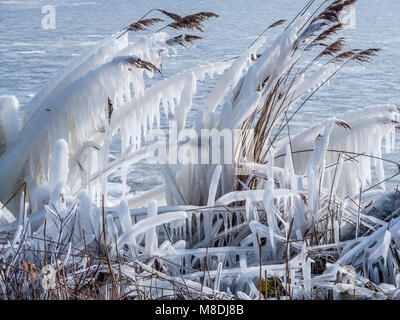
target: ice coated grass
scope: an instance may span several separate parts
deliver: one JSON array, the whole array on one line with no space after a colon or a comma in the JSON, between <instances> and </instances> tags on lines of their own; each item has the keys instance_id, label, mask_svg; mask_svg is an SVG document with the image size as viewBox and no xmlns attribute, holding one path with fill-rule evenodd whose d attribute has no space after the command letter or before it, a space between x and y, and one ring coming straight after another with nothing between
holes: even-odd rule
<instances>
[{"instance_id":1,"label":"ice coated grass","mask_svg":"<svg viewBox=\"0 0 400 320\"><path fill-rule=\"evenodd\" d=\"M184 17L164 10L154 9L68 68L33 98L26 111L22 129L15 125L16 98L0 98L0 112L8 122L0 127L0 141L4 149L0 159L0 180L4 182L0 192L0 276L0 297L7 299L400 299L400 190L395 187L385 191L385 183L393 177L385 177L383 162L400 169L400 164L383 158L382 151L395 153L395 137L399 124L399 109L391 105L351 111L308 128L296 136L290 135L290 121L319 89L348 63L366 63L380 51L374 48L345 50L344 38L333 39L342 27L339 20L340 13L356 2L351 0L321 1L311 0L273 42L267 41L268 29L282 26L283 19L274 23L240 56L232 60L195 67L168 78L154 79L150 86L147 81L157 72L162 73L162 55L201 38L195 35L168 35L160 31L189 29L202 31L205 20L218 16L210 12L202 12ZM148 157L149 151L142 143L152 130L160 126L161 108L181 129L191 124L198 133L202 129L255 129L241 135L232 164L184 165L180 170L172 164L162 166L165 184L147 192L133 195L127 191L127 176L134 164ZM198 111L192 109L198 82L216 74L221 75ZM150 14L160 14L172 20L156 32L146 30L164 21L159 18L145 18ZM116 135L120 137L121 151L118 157L110 157L110 145ZM135 37L128 43L128 32L147 31L146 35ZM119 198L111 197L109 187L121 189ZM194 125L186 122L190 111L196 111ZM110 184L109 175L120 175L120 182ZM196 144L187 143L189 156L193 155ZM381 191L371 199L370 190ZM245 175L236 176L238 168ZM318 50L313 59L308 56Z\"/></svg>"}]
</instances>

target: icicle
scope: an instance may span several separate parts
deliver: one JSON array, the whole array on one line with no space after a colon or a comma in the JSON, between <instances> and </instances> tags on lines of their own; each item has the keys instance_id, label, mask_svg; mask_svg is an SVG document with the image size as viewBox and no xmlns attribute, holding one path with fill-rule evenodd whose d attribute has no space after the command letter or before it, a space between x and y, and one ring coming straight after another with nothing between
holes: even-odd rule
<instances>
[{"instance_id":1,"label":"icicle","mask_svg":"<svg viewBox=\"0 0 400 320\"><path fill-rule=\"evenodd\" d=\"M192 212L188 212L188 220L187 218L188 229L189 243L191 244L193 241L192 227L193 225L193 214Z\"/></svg>"},{"instance_id":2,"label":"icicle","mask_svg":"<svg viewBox=\"0 0 400 320\"><path fill-rule=\"evenodd\" d=\"M390 231L386 231L384 236L380 244L375 247L376 248L373 252L369 257L370 266L371 265L378 261L380 257L382 257L384 261L384 265L386 266L387 262L388 252L390 245L391 240L392 238L391 233Z\"/></svg>"},{"instance_id":3,"label":"icicle","mask_svg":"<svg viewBox=\"0 0 400 320\"><path fill-rule=\"evenodd\" d=\"M42 106L47 106L50 99L58 94L74 81L103 64L108 62L121 50L122 50L128 46L128 36L127 34L119 39L109 38L99 45L95 46L91 52L87 55L68 66L51 82L38 93L36 95L28 105L24 114L24 123L25 125L37 109Z\"/></svg>"},{"instance_id":4,"label":"icicle","mask_svg":"<svg viewBox=\"0 0 400 320\"><path fill-rule=\"evenodd\" d=\"M296 188L296 184L295 186L292 181L294 177L295 173L293 164L292 159L292 153L289 143L286 147L285 164L285 181L284 188L288 188L286 189L293 188L291 189Z\"/></svg>"},{"instance_id":5,"label":"icicle","mask_svg":"<svg viewBox=\"0 0 400 320\"><path fill-rule=\"evenodd\" d=\"M66 200L66 194L68 193L66 189L66 184L65 186L64 182L61 182L57 183L52 192L50 198L49 204L53 206L58 210L61 212L66 210L66 205L67 207Z\"/></svg>"}]
</instances>

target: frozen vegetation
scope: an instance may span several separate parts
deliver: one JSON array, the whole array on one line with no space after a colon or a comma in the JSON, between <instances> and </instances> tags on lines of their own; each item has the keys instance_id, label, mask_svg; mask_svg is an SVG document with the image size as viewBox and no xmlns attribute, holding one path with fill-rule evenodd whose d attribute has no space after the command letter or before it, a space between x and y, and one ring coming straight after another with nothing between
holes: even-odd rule
<instances>
[{"instance_id":1,"label":"frozen vegetation","mask_svg":"<svg viewBox=\"0 0 400 320\"><path fill-rule=\"evenodd\" d=\"M395 105L386 105L364 108L344 113L308 128L298 135L290 135L290 121L319 89L348 64L367 63L379 49L345 49L345 40L336 36L342 28L339 15L357 2L350 0L310 1L292 21L276 21L251 46L235 59L196 66L167 78L163 77L162 57L199 40L199 36L167 34L179 30L202 30L205 21L218 17L215 13L203 12L184 17L157 9L93 49L91 53L70 66L34 97L27 107L21 126L17 119L19 104L14 96L0 96L0 296L6 299L400 299L400 194L396 188L384 188L390 177L385 176L384 161L400 170L400 164L384 159L384 154L394 152L400 113ZM132 194L127 184L127 176L133 165L154 155L154 148L143 142L159 128L163 116L175 121L178 132L187 127L197 136L168 147L178 149L189 160L185 164L166 161L161 165L165 184L146 192ZM207 160L214 159L215 153L222 154L229 141L210 149L211 140L197 139L204 130L240 133L232 142L235 153L221 161L197 161L202 151L208 149ZM198 82L216 79L201 108L192 108ZM117 157L111 154L110 145L119 138L121 149ZM282 28L276 40L268 39L270 28ZM369 191L379 189L380 194L371 198ZM194 121L188 122L189 113L194 114Z\"/></svg>"}]
</instances>

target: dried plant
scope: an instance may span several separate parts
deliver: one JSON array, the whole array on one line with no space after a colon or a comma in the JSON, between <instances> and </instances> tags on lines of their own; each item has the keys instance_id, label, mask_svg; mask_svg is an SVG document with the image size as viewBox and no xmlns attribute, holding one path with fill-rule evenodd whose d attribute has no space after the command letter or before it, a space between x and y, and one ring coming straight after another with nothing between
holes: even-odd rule
<instances>
[{"instance_id":1,"label":"dried plant","mask_svg":"<svg viewBox=\"0 0 400 320\"><path fill-rule=\"evenodd\" d=\"M348 59L353 57L355 55L361 50L354 49L349 51L347 51L339 54L331 61L338 62L342 62Z\"/></svg>"},{"instance_id":2,"label":"dried plant","mask_svg":"<svg viewBox=\"0 0 400 320\"><path fill-rule=\"evenodd\" d=\"M280 20L279 20L270 25L267 29L270 29L275 28L281 25L287 21L283 19L282 19Z\"/></svg>"}]
</instances>

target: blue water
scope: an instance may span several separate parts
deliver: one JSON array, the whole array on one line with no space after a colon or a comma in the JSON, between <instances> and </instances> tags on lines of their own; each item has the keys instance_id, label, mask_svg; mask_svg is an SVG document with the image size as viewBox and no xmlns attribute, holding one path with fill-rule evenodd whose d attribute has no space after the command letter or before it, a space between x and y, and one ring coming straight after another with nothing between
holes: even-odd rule
<instances>
[{"instance_id":1,"label":"blue water","mask_svg":"<svg viewBox=\"0 0 400 320\"><path fill-rule=\"evenodd\" d=\"M16 95L23 107L39 89L56 76L59 71L92 46L139 18L151 8L160 8L183 15L200 11L214 11L221 16L206 23L205 32L195 48L180 51L177 57L169 58L164 61L164 74L168 76L188 67L205 62L222 60L238 55L271 23L282 18L291 20L306 2L301 0L218 0L188 0L182 1L162 0L112 0L84 1L64 0L16 1L0 1L0 95L7 94ZM362 66L355 64L348 67L337 76L306 105L301 113L294 118L291 129L296 132L331 115L361 107L393 103L400 106L399 84L400 20L397 15L400 11L400 0L363 0L358 3L356 11L356 28L342 31L348 42L348 48L360 48L377 47L383 50L372 63ZM56 10L56 30L42 30L41 22L44 16L41 9L45 5L53 5ZM136 181L146 187L160 183L153 174ZM199 104L210 89L211 82L199 87L196 103ZM398 154L388 156L394 160L400 160ZM176 35L181 33L172 31L170 35ZM272 39L277 30L270 33ZM138 171L139 176L146 173ZM394 168L388 168L392 173Z\"/></svg>"}]
</instances>

